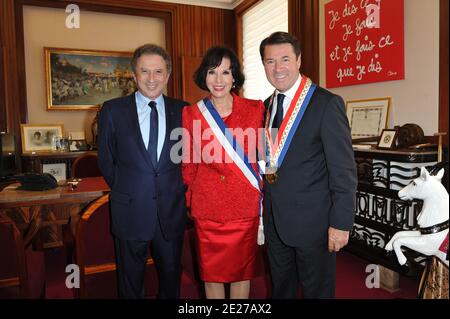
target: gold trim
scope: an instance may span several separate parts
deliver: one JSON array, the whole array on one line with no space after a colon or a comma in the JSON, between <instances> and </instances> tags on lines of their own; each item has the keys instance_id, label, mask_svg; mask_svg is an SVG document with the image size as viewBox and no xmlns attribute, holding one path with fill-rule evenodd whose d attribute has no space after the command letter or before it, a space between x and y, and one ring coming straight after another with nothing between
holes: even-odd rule
<instances>
[{"instance_id":1,"label":"gold trim","mask_svg":"<svg viewBox=\"0 0 450 319\"><path fill-rule=\"evenodd\" d=\"M90 275L98 273L113 271L115 271L117 267L116 268L116 263L109 263L105 264L92 266L86 266L85 269L85 275ZM147 265L151 265L154 263L152 258L148 258L146 263Z\"/></svg>"},{"instance_id":2,"label":"gold trim","mask_svg":"<svg viewBox=\"0 0 450 319\"><path fill-rule=\"evenodd\" d=\"M4 279L0 279L0 287L3 288L16 286L20 286L20 282L18 277L14 277L12 278Z\"/></svg>"},{"instance_id":3,"label":"gold trim","mask_svg":"<svg viewBox=\"0 0 450 319\"><path fill-rule=\"evenodd\" d=\"M20 124L21 128L21 138L22 150L22 154L30 154L36 152L34 153L47 152L52 151L52 147L46 149L36 150L30 150L26 148L26 141L25 129L28 128L58 128L58 134L63 137L64 132L64 128L63 124Z\"/></svg>"},{"instance_id":4,"label":"gold trim","mask_svg":"<svg viewBox=\"0 0 450 319\"><path fill-rule=\"evenodd\" d=\"M45 80L45 86L47 102L47 110L98 110L101 104L91 105L60 105L56 106L52 104L52 93L51 80L50 59L50 55L53 53L82 55L93 56L123 57L132 57L133 53L132 52L118 51L92 50L75 49L65 48L58 48L44 47L44 58Z\"/></svg>"}]
</instances>

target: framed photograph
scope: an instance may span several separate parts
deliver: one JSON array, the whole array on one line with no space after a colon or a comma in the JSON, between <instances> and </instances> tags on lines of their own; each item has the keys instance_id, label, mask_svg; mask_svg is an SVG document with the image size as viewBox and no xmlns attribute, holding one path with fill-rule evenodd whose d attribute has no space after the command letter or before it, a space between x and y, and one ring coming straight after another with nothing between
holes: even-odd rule
<instances>
[{"instance_id":1,"label":"framed photograph","mask_svg":"<svg viewBox=\"0 0 450 319\"><path fill-rule=\"evenodd\" d=\"M390 149L395 148L395 143L397 135L397 130L390 129L386 129L384 130L383 130L378 143L377 148L382 149Z\"/></svg>"},{"instance_id":2,"label":"framed photograph","mask_svg":"<svg viewBox=\"0 0 450 319\"><path fill-rule=\"evenodd\" d=\"M390 97L381 98L360 100L347 101L346 106L346 111L351 130L352 139L381 136L383 129L387 128L390 104Z\"/></svg>"},{"instance_id":3,"label":"framed photograph","mask_svg":"<svg viewBox=\"0 0 450 319\"><path fill-rule=\"evenodd\" d=\"M42 152L54 150L55 139L63 135L63 124L46 124L42 125L26 124L21 124L22 153Z\"/></svg>"},{"instance_id":4,"label":"framed photograph","mask_svg":"<svg viewBox=\"0 0 450 319\"><path fill-rule=\"evenodd\" d=\"M88 149L88 145L85 139L82 139L78 140L70 140L69 149L71 151L87 151Z\"/></svg>"},{"instance_id":5,"label":"framed photograph","mask_svg":"<svg viewBox=\"0 0 450 319\"><path fill-rule=\"evenodd\" d=\"M42 173L49 173L54 176L57 181L65 180L67 179L66 172L66 163L53 163L49 164L42 164Z\"/></svg>"},{"instance_id":6,"label":"framed photograph","mask_svg":"<svg viewBox=\"0 0 450 319\"><path fill-rule=\"evenodd\" d=\"M66 110L97 109L105 101L114 98L130 94L135 90L135 84L130 63L132 56L131 52L100 51L76 49L50 48L44 47L46 81L47 109L52 110Z\"/></svg>"}]
</instances>

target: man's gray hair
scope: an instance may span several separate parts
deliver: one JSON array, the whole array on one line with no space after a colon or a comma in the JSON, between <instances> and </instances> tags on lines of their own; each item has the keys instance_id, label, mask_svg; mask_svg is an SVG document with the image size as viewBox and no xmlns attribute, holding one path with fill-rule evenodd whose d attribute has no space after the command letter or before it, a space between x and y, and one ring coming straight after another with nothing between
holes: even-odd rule
<instances>
[{"instance_id":1,"label":"man's gray hair","mask_svg":"<svg viewBox=\"0 0 450 319\"><path fill-rule=\"evenodd\" d=\"M157 55L161 56L164 60L165 61L168 73L171 73L172 68L172 64L170 55L165 51L165 49L157 45L153 44L144 44L136 49L133 54L133 56L131 62L131 66L134 73L136 73L136 64L138 59L143 55Z\"/></svg>"}]
</instances>

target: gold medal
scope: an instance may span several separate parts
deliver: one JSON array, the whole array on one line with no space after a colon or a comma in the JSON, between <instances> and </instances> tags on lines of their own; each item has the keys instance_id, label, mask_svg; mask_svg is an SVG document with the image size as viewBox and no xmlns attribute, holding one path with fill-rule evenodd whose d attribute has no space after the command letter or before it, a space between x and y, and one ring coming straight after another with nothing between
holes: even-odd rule
<instances>
[{"instance_id":1,"label":"gold medal","mask_svg":"<svg viewBox=\"0 0 450 319\"><path fill-rule=\"evenodd\" d=\"M273 166L268 166L270 167L267 167L265 176L267 181L269 184L273 184L277 179L277 167Z\"/></svg>"},{"instance_id":2,"label":"gold medal","mask_svg":"<svg viewBox=\"0 0 450 319\"><path fill-rule=\"evenodd\" d=\"M295 132L303 115L302 110L304 111L308 105L310 96L309 93L313 93L316 87L309 78L302 76L302 79L293 99L290 104L287 112L280 128L283 129L279 132L277 137L273 139L271 130L269 128L270 118L271 112L266 112L265 127L265 143L266 149L265 153L269 167L266 167L265 174L266 181L270 184L276 183L278 177L277 174L278 165L282 165L284 156L290 145L292 138L288 138L292 132ZM269 105L272 105L273 99L276 94L275 90L269 101Z\"/></svg>"},{"instance_id":3,"label":"gold medal","mask_svg":"<svg viewBox=\"0 0 450 319\"><path fill-rule=\"evenodd\" d=\"M266 180L269 184L272 184L276 182L277 178L277 174L275 173L271 174L265 174Z\"/></svg>"}]
</instances>

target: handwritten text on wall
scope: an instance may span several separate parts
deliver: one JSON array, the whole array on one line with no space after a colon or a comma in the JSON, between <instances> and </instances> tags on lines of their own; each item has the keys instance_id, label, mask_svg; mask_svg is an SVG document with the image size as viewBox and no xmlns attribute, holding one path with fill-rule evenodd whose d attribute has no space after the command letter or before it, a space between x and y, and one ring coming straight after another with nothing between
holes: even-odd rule
<instances>
[{"instance_id":1,"label":"handwritten text on wall","mask_svg":"<svg viewBox=\"0 0 450 319\"><path fill-rule=\"evenodd\" d=\"M326 68L326 86L329 88L376 82L404 79L404 0L333 0L325 5Z\"/></svg>"}]
</instances>

